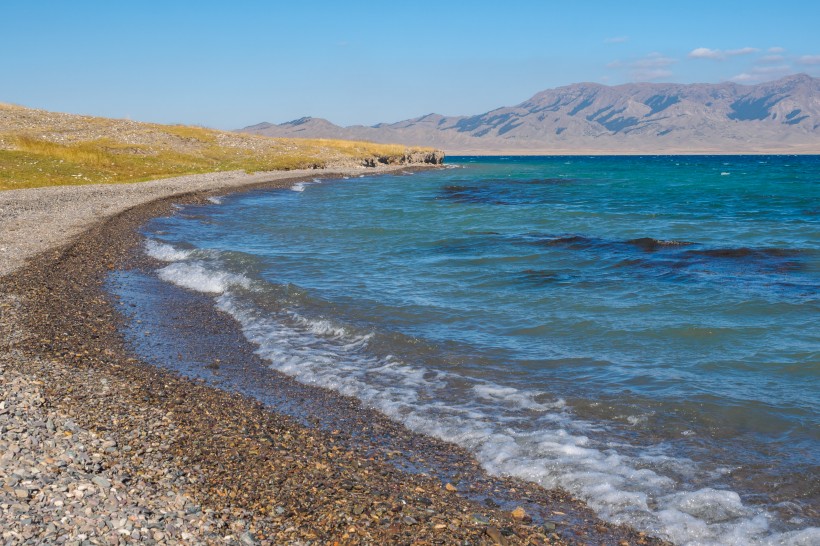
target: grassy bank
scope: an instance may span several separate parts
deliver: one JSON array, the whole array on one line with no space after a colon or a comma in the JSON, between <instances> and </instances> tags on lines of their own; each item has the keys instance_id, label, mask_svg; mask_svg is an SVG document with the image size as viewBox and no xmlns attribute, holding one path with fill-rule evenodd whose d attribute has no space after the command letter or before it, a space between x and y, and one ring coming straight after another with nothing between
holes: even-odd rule
<instances>
[{"instance_id":1,"label":"grassy bank","mask_svg":"<svg viewBox=\"0 0 820 546\"><path fill-rule=\"evenodd\" d=\"M235 133L181 125L165 125L49 112L0 103L0 190L74 184L135 182L166 177L217 171L243 170L249 172L362 165L377 163L398 163L411 154L433 152L431 149L338 140L310 139L282 139Z\"/></svg>"}]
</instances>

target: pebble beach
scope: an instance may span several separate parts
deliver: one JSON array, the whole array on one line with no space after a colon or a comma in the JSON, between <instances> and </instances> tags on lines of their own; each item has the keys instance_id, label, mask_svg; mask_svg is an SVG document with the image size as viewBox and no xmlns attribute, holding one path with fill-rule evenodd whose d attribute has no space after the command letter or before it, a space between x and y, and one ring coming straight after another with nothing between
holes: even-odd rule
<instances>
[{"instance_id":1,"label":"pebble beach","mask_svg":"<svg viewBox=\"0 0 820 546\"><path fill-rule=\"evenodd\" d=\"M147 219L171 212L174 203L199 202L216 195L259 187L282 187L317 177L344 177L402 167L255 174L225 173L176 178L132 185L68 187L0 192L0 544L526 544L665 544L650 536L600 520L585 505L561 490L549 491L522 480L487 475L469 454L454 445L415 434L354 400L318 388L298 390L298 396L316 400L337 415L338 429L303 423L239 392L229 392L142 362L130 352L122 334L122 317L103 284L109 271L138 265L142 240L137 230ZM214 312L200 318L222 331L234 328L229 317ZM272 379L288 393L290 378L273 373Z\"/></svg>"}]
</instances>

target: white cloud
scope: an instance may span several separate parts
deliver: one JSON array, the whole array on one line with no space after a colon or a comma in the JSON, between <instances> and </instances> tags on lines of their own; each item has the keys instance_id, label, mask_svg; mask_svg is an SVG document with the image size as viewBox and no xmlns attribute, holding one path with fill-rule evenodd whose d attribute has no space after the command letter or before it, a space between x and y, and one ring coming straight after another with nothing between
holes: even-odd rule
<instances>
[{"instance_id":1,"label":"white cloud","mask_svg":"<svg viewBox=\"0 0 820 546\"><path fill-rule=\"evenodd\" d=\"M625 43L629 41L629 37L627 36L618 36L614 37L611 37L604 40L604 43L612 44L616 44Z\"/></svg>"},{"instance_id":2,"label":"white cloud","mask_svg":"<svg viewBox=\"0 0 820 546\"><path fill-rule=\"evenodd\" d=\"M783 53L787 50L786 49L782 47L770 47L768 50L769 54L770 53L776 54Z\"/></svg>"},{"instance_id":3,"label":"white cloud","mask_svg":"<svg viewBox=\"0 0 820 546\"><path fill-rule=\"evenodd\" d=\"M747 47L729 50L712 49L703 47L699 47L692 50L688 55L689 58L698 59L708 59L721 60L726 58L754 53L761 51L757 48Z\"/></svg>"},{"instance_id":4,"label":"white cloud","mask_svg":"<svg viewBox=\"0 0 820 546\"><path fill-rule=\"evenodd\" d=\"M720 51L712 49L700 47L693 50L688 54L688 58L705 58L716 59L720 58Z\"/></svg>"},{"instance_id":5,"label":"white cloud","mask_svg":"<svg viewBox=\"0 0 820 546\"><path fill-rule=\"evenodd\" d=\"M775 54L773 55L766 55L760 58L757 62L768 63L781 62L785 60L785 58L783 55Z\"/></svg>"},{"instance_id":6,"label":"white cloud","mask_svg":"<svg viewBox=\"0 0 820 546\"><path fill-rule=\"evenodd\" d=\"M798 63L802 65L815 65L820 64L820 55L803 55L798 59Z\"/></svg>"}]
</instances>

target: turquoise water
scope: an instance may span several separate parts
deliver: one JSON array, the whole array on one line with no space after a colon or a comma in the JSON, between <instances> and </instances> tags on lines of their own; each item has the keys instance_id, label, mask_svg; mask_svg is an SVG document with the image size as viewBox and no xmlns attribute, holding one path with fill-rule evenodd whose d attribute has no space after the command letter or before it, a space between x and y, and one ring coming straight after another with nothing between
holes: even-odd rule
<instances>
[{"instance_id":1,"label":"turquoise water","mask_svg":"<svg viewBox=\"0 0 820 546\"><path fill-rule=\"evenodd\" d=\"M751 156L747 157L608 157L448 158L448 169L298 184L292 190L268 190L223 197L206 206L190 206L146 226L148 254L170 262L158 272L161 279L214 295L216 306L232 314L272 367L305 381L355 396L415 430L448 439L469 448L489 471L520 476L550 486L561 486L586 499L603 517L661 534L681 544L818 543L818 414L820 355L820 157Z\"/></svg>"}]
</instances>

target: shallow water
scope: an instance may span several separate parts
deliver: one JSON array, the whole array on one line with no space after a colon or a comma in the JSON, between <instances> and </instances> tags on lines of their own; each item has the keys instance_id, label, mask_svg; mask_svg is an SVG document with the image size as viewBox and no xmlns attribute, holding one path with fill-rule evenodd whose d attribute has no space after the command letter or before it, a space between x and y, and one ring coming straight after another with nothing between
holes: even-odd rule
<instances>
[{"instance_id":1,"label":"shallow water","mask_svg":"<svg viewBox=\"0 0 820 546\"><path fill-rule=\"evenodd\" d=\"M206 206L187 206L146 226L148 254L170 263L157 272L164 281L214 295L215 305L233 315L270 365L305 382L325 386L359 398L415 430L451 440L472 450L489 471L521 476L549 487L562 486L587 500L603 517L666 536L681 544L818 543L818 411L820 267L820 157L450 158L450 170L299 184L294 190L268 190L223 197Z\"/></svg>"}]
</instances>

